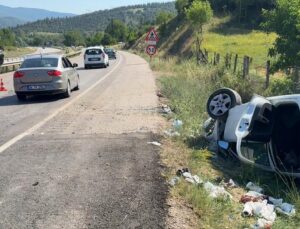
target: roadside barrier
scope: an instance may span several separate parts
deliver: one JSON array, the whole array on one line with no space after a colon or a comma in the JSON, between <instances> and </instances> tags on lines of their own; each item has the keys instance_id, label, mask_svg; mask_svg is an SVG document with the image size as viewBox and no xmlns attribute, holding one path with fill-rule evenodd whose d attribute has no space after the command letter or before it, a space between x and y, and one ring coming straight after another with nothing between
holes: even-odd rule
<instances>
[{"instance_id":1,"label":"roadside barrier","mask_svg":"<svg viewBox=\"0 0 300 229\"><path fill-rule=\"evenodd\" d=\"M18 60L17 61L13 61L8 63L4 63L1 67L0 65L0 74L1 74L17 70L20 66L24 59L25 58L18 58ZM70 58L80 55L82 51L76 51L78 52L74 52L66 54L65 55L65 56ZM62 54L60 53L56 53L57 54ZM55 53L51 53L51 54L55 54Z\"/></svg>"}]
</instances>

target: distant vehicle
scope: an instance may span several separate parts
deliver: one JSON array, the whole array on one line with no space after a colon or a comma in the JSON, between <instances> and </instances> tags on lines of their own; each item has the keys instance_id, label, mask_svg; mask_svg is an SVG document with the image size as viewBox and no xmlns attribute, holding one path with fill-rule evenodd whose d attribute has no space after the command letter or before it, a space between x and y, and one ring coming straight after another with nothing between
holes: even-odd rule
<instances>
[{"instance_id":1,"label":"distant vehicle","mask_svg":"<svg viewBox=\"0 0 300 229\"><path fill-rule=\"evenodd\" d=\"M116 59L117 58L116 53L116 51L112 48L105 48L104 50L107 55L108 55L109 59Z\"/></svg>"},{"instance_id":2,"label":"distant vehicle","mask_svg":"<svg viewBox=\"0 0 300 229\"><path fill-rule=\"evenodd\" d=\"M4 52L3 48L0 47L0 64L1 66L4 62L4 53L3 50Z\"/></svg>"},{"instance_id":3,"label":"distant vehicle","mask_svg":"<svg viewBox=\"0 0 300 229\"><path fill-rule=\"evenodd\" d=\"M20 67L14 74L14 89L18 99L22 101L26 100L28 95L41 95L62 94L66 97L71 97L71 90L79 90L79 81L80 83L79 75L75 68L79 66L75 63L72 65L69 59L61 55L45 54L37 55L27 56L23 62Z\"/></svg>"},{"instance_id":4,"label":"distant vehicle","mask_svg":"<svg viewBox=\"0 0 300 229\"><path fill-rule=\"evenodd\" d=\"M94 47L88 47L85 52L84 57L84 63L85 69L87 69L93 67L103 67L105 68L109 66L109 58L107 54L105 52L103 47L101 46L98 46Z\"/></svg>"},{"instance_id":5,"label":"distant vehicle","mask_svg":"<svg viewBox=\"0 0 300 229\"><path fill-rule=\"evenodd\" d=\"M210 139L218 142L219 152L236 157L243 162L260 168L266 170L300 178L300 95L288 95L266 98L261 96L255 95L249 103L242 104L241 98L238 93L233 90L226 88L215 91L209 98L207 104L207 111L211 118L206 123L206 136Z\"/></svg>"}]
</instances>

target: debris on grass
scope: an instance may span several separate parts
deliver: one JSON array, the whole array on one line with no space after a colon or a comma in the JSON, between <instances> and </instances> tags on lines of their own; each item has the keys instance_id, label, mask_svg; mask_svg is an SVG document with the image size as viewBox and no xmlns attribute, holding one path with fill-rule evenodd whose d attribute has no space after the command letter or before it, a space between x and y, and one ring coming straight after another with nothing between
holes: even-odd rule
<instances>
[{"instance_id":1,"label":"debris on grass","mask_svg":"<svg viewBox=\"0 0 300 229\"><path fill-rule=\"evenodd\" d=\"M275 205L270 204L269 205L267 200L265 200L261 202L253 202L251 201L246 203L243 210L242 215L245 217L255 216L260 218L254 226L254 228L271 228L271 227L275 221L276 217L275 209Z\"/></svg>"},{"instance_id":2,"label":"debris on grass","mask_svg":"<svg viewBox=\"0 0 300 229\"><path fill-rule=\"evenodd\" d=\"M154 142L147 142L147 144L150 144L156 146L161 146L162 144L156 141L152 141Z\"/></svg>"},{"instance_id":3,"label":"debris on grass","mask_svg":"<svg viewBox=\"0 0 300 229\"><path fill-rule=\"evenodd\" d=\"M258 193L263 193L263 189L257 185L251 182L249 182L246 186L247 189L251 191L254 191Z\"/></svg>"},{"instance_id":4,"label":"debris on grass","mask_svg":"<svg viewBox=\"0 0 300 229\"><path fill-rule=\"evenodd\" d=\"M228 192L227 192L223 186L217 186L213 184L210 182L206 182L204 185L204 189L209 193L209 197L213 198L217 198L232 199L232 195Z\"/></svg>"},{"instance_id":5,"label":"debris on grass","mask_svg":"<svg viewBox=\"0 0 300 229\"><path fill-rule=\"evenodd\" d=\"M172 112L171 108L167 105L162 105L161 108L160 113L165 114L171 114Z\"/></svg>"},{"instance_id":6,"label":"debris on grass","mask_svg":"<svg viewBox=\"0 0 300 229\"><path fill-rule=\"evenodd\" d=\"M180 177L177 176L173 178L169 181L170 186L174 187L180 180Z\"/></svg>"},{"instance_id":7,"label":"debris on grass","mask_svg":"<svg viewBox=\"0 0 300 229\"><path fill-rule=\"evenodd\" d=\"M179 129L183 126L183 122L181 120L175 119L173 122L172 126L176 129Z\"/></svg>"},{"instance_id":8,"label":"debris on grass","mask_svg":"<svg viewBox=\"0 0 300 229\"><path fill-rule=\"evenodd\" d=\"M230 188L231 189L239 187L239 186L236 182L231 179L230 178L228 182L222 181L220 184L227 188Z\"/></svg>"},{"instance_id":9,"label":"debris on grass","mask_svg":"<svg viewBox=\"0 0 300 229\"><path fill-rule=\"evenodd\" d=\"M180 133L172 129L171 129L164 131L164 134L168 137L179 137L180 135Z\"/></svg>"}]
</instances>

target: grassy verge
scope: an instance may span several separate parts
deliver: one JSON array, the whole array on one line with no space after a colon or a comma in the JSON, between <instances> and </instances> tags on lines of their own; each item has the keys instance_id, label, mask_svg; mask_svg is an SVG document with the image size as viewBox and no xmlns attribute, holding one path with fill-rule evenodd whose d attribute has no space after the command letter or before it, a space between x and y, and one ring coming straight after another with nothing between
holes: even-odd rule
<instances>
[{"instance_id":1,"label":"grassy verge","mask_svg":"<svg viewBox=\"0 0 300 229\"><path fill-rule=\"evenodd\" d=\"M295 205L298 211L295 217L289 218L278 215L273 228L300 228L300 197L299 190L292 179L283 179L275 174L264 172L248 166L243 165L238 162L222 158L209 151L207 142L201 136L202 129L201 125L207 117L205 105L208 97L216 88L225 87L235 88L242 96L244 101L249 100L253 93L257 93L263 95L275 95L278 93L293 91L288 79L280 79L272 81L270 88L264 91L262 78L254 75L249 76L248 80L243 80L238 76L234 76L222 67L204 66L199 66L193 61L181 61L175 58L163 59L155 58L150 64L152 68L159 76L158 81L159 86L163 94L174 111L174 114L168 118L177 118L182 120L184 124L181 130L181 136L175 139L167 139L164 143L164 149L162 153L162 159L168 168L166 175L169 179L175 176L177 168L189 167L193 174L196 174L205 180L214 182L216 184L222 179L227 179L231 178L240 184L240 188L229 190L233 197L232 201L213 200L208 197L208 193L201 188L196 187L182 181L170 191L172 196L184 198L193 208L194 212L199 216L199 228L248 228L255 222L255 218L245 218L241 217L241 213L243 206L239 202L241 195L245 193L244 186L250 181L254 182L263 187L267 194L280 198Z\"/></svg>"},{"instance_id":2,"label":"grassy verge","mask_svg":"<svg viewBox=\"0 0 300 229\"><path fill-rule=\"evenodd\" d=\"M19 57L29 54L33 53L37 50L35 48L21 47L23 48L11 47L6 47L4 54L5 52L5 58L10 58Z\"/></svg>"}]
</instances>

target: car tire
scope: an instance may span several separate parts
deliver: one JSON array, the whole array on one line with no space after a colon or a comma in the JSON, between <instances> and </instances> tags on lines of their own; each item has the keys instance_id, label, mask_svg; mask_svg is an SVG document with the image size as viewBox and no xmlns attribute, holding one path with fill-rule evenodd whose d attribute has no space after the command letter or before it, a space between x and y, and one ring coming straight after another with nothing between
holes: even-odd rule
<instances>
[{"instance_id":1,"label":"car tire","mask_svg":"<svg viewBox=\"0 0 300 229\"><path fill-rule=\"evenodd\" d=\"M23 95L19 94L16 94L18 100L21 101L26 101L27 100L27 96L22 94Z\"/></svg>"},{"instance_id":2,"label":"car tire","mask_svg":"<svg viewBox=\"0 0 300 229\"><path fill-rule=\"evenodd\" d=\"M71 95L71 88L69 80L68 82L66 92L63 94L65 98L69 98Z\"/></svg>"},{"instance_id":3,"label":"car tire","mask_svg":"<svg viewBox=\"0 0 300 229\"><path fill-rule=\"evenodd\" d=\"M227 117L229 110L237 105L238 105L242 104L242 100L240 95L235 91L231 89L227 88L222 88L212 93L207 102L207 111L210 117L214 119L222 119Z\"/></svg>"},{"instance_id":4,"label":"car tire","mask_svg":"<svg viewBox=\"0 0 300 229\"><path fill-rule=\"evenodd\" d=\"M89 69L89 66L87 65L84 66L85 69Z\"/></svg>"},{"instance_id":5,"label":"car tire","mask_svg":"<svg viewBox=\"0 0 300 229\"><path fill-rule=\"evenodd\" d=\"M73 89L76 91L80 89L80 84L79 86L80 80L78 75L77 80L77 86Z\"/></svg>"}]
</instances>

